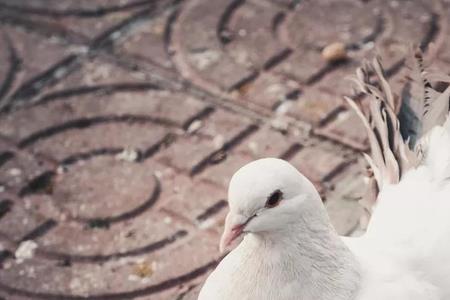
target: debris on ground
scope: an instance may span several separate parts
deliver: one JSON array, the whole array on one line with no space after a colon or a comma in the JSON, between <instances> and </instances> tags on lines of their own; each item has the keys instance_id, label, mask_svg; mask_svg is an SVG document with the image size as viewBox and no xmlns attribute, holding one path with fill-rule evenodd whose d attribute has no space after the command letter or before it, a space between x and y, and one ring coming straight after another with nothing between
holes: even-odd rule
<instances>
[{"instance_id":1,"label":"debris on ground","mask_svg":"<svg viewBox=\"0 0 450 300\"><path fill-rule=\"evenodd\" d=\"M200 129L202 125L202 121L200 120L194 120L188 127L186 130L186 131L188 134L192 134L199 130Z\"/></svg>"},{"instance_id":2,"label":"debris on ground","mask_svg":"<svg viewBox=\"0 0 450 300\"><path fill-rule=\"evenodd\" d=\"M129 148L125 148L124 150L116 155L116 159L118 160L130 162L134 162L138 160L139 156L139 152L137 150Z\"/></svg>"},{"instance_id":3,"label":"debris on ground","mask_svg":"<svg viewBox=\"0 0 450 300\"><path fill-rule=\"evenodd\" d=\"M32 240L27 240L23 242L21 242L19 246L15 252L15 256L16 260L17 263L21 263L25 260L33 258L35 252L38 247L37 243Z\"/></svg>"},{"instance_id":4,"label":"debris on ground","mask_svg":"<svg viewBox=\"0 0 450 300\"><path fill-rule=\"evenodd\" d=\"M284 134L287 133L289 126L288 121L280 117L276 117L278 118L273 119L270 124L272 128Z\"/></svg>"},{"instance_id":5,"label":"debris on ground","mask_svg":"<svg viewBox=\"0 0 450 300\"><path fill-rule=\"evenodd\" d=\"M133 273L138 276L142 278L146 277L150 277L153 273L154 271L152 267L149 263L144 261L136 265Z\"/></svg>"}]
</instances>

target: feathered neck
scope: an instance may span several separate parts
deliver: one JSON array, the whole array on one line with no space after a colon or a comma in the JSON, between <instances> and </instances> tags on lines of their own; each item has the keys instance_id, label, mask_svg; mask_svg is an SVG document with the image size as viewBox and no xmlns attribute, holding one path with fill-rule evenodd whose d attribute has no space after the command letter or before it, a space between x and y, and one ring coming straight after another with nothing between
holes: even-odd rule
<instances>
[{"instance_id":1,"label":"feathered neck","mask_svg":"<svg viewBox=\"0 0 450 300\"><path fill-rule=\"evenodd\" d=\"M248 234L239 247L245 253L243 263L248 264L241 269L254 268L255 276L264 276L273 280L280 278L280 285L290 282L295 282L295 288L294 292L298 299L343 300L350 300L355 298L360 286L360 267L356 259L331 226L324 208L309 213L304 212L297 223L291 224L281 231L270 233Z\"/></svg>"}]
</instances>

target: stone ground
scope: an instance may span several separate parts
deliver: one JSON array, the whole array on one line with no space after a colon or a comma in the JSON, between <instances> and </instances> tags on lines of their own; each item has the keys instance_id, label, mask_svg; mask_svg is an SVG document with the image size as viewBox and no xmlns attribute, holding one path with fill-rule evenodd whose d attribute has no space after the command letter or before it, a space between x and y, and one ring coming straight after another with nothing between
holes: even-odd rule
<instances>
[{"instance_id":1,"label":"stone ground","mask_svg":"<svg viewBox=\"0 0 450 300\"><path fill-rule=\"evenodd\" d=\"M358 153L366 148L365 135L359 122L342 101L342 95L351 95L350 83L345 80L365 58L372 58L375 48L381 56L394 86L403 79L405 49L413 42L427 50L431 42L446 49L449 6L428 1L290 0L39 0L0 0L0 299L195 299L201 283L220 259L218 241L226 211L226 189L229 178L242 164L260 157L273 156L289 160L314 182L324 197L331 219L341 234L350 234L357 228L361 211L357 201L364 191L363 176L365 166ZM344 42L348 58L340 63L328 63L321 57L321 49L334 42ZM438 63L450 64L450 52L437 51Z\"/></svg>"}]
</instances>

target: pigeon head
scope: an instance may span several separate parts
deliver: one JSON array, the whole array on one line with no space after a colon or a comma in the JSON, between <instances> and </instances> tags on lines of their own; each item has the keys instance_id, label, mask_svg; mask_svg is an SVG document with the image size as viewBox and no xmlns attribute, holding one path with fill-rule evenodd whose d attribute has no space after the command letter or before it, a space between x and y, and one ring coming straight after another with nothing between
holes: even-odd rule
<instances>
[{"instance_id":1,"label":"pigeon head","mask_svg":"<svg viewBox=\"0 0 450 300\"><path fill-rule=\"evenodd\" d=\"M221 239L220 246L221 251L228 247L234 240L243 234L250 233L262 236L271 235L290 230L291 226L299 222L303 214L307 214L312 210L317 209L317 204L321 202L320 197L312 183L295 168L284 160L273 158L267 158L254 161L244 166L235 173L230 182L228 194L229 208L230 210L226 218L224 232Z\"/></svg>"}]
</instances>

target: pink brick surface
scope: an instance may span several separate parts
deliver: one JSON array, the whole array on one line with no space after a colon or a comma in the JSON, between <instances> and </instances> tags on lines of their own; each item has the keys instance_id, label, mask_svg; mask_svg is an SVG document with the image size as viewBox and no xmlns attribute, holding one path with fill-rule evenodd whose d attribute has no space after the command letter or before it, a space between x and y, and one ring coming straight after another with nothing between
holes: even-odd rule
<instances>
[{"instance_id":1,"label":"pink brick surface","mask_svg":"<svg viewBox=\"0 0 450 300\"><path fill-rule=\"evenodd\" d=\"M0 299L16 300L55 299L195 299L203 281L219 260L218 243L227 209L227 187L232 174L246 163L262 157L285 158L312 180L323 197L332 222L340 234L350 234L358 227L361 210L358 201L364 191L364 163L359 152L368 148L363 127L343 101L343 96L351 94L350 83L346 79L364 59L373 57L375 48L382 56L396 95L407 70L403 62L409 43L420 44L425 50L431 41L444 50L448 39L446 10L420 0L404 3L354 0L336 1L252 0L248 1L196 0L140 1L136 0L50 1L22 1L0 0L0 218ZM334 42L345 43L348 58L340 63L328 63L321 57L322 48ZM33 257L20 263L13 256L21 242L33 240L38 246ZM436 63L447 67L450 61L446 51L438 51Z\"/></svg>"}]
</instances>

